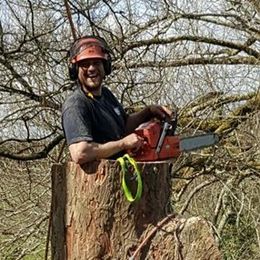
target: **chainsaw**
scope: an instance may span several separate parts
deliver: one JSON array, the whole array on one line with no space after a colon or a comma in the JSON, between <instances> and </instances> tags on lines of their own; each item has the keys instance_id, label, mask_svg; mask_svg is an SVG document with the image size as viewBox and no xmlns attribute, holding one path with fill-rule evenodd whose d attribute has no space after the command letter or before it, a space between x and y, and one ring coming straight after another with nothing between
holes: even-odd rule
<instances>
[{"instance_id":1,"label":"chainsaw","mask_svg":"<svg viewBox=\"0 0 260 260\"><path fill-rule=\"evenodd\" d=\"M143 146L137 151L131 153L133 157L136 161L154 161L165 160L178 157L182 152L186 152L195 150L200 149L214 145L218 143L219 139L217 135L213 133L209 133L187 137L181 137L174 134L176 127L177 123L176 119L169 122L165 122L151 121L141 124L138 128L135 129L135 133L139 136L143 138L144 142Z\"/></svg>"}]
</instances>

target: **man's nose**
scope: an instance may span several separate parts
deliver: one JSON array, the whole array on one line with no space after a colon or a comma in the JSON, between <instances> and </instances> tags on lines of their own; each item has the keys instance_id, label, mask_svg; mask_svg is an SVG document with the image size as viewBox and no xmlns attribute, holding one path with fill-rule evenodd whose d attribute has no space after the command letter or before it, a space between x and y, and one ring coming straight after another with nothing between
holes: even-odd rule
<instances>
[{"instance_id":1,"label":"man's nose","mask_svg":"<svg viewBox=\"0 0 260 260\"><path fill-rule=\"evenodd\" d=\"M95 63L89 63L88 69L91 70L95 70L96 68L96 67Z\"/></svg>"}]
</instances>

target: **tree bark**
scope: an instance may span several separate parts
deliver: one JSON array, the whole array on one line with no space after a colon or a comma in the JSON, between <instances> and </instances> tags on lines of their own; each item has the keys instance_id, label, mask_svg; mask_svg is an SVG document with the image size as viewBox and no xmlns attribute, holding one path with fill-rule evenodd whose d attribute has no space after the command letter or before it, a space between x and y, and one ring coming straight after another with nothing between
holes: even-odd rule
<instances>
[{"instance_id":1,"label":"tree bark","mask_svg":"<svg viewBox=\"0 0 260 260\"><path fill-rule=\"evenodd\" d=\"M87 164L82 167L73 163L52 166L52 259L58 260L71 259L77 260L98 259L139 259L215 259L221 259L221 255L215 242L211 228L208 222L200 218L185 219L172 213L173 212L170 199L171 192L170 169L171 165L167 162L138 164L142 172L143 190L141 199L137 202L129 203L126 199L121 188L120 167L116 161L101 160L103 161ZM130 188L134 193L136 182L128 180Z\"/></svg>"}]
</instances>

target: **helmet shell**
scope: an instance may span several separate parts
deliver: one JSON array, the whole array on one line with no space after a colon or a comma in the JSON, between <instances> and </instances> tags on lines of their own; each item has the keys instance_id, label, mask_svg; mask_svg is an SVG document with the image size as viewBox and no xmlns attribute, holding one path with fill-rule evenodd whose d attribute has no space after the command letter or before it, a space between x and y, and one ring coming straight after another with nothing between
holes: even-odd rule
<instances>
[{"instance_id":1,"label":"helmet shell","mask_svg":"<svg viewBox=\"0 0 260 260\"><path fill-rule=\"evenodd\" d=\"M71 56L71 63L76 63L82 60L100 58L98 59L108 60L108 54L105 48L102 43L98 39L94 38L83 38L78 40L75 44L72 49Z\"/></svg>"}]
</instances>

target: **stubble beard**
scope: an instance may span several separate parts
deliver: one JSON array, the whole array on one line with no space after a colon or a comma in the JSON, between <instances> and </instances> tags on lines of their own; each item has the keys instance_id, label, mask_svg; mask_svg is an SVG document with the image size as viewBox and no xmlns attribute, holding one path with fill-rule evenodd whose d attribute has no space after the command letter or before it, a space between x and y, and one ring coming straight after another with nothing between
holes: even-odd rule
<instances>
[{"instance_id":1,"label":"stubble beard","mask_svg":"<svg viewBox=\"0 0 260 260\"><path fill-rule=\"evenodd\" d=\"M101 93L102 83L102 79L101 81L100 76L96 77L98 78L88 78L84 81L84 85L83 83L85 89L90 92L96 95L100 95Z\"/></svg>"}]
</instances>

